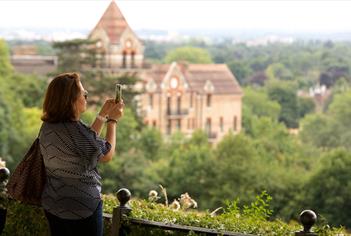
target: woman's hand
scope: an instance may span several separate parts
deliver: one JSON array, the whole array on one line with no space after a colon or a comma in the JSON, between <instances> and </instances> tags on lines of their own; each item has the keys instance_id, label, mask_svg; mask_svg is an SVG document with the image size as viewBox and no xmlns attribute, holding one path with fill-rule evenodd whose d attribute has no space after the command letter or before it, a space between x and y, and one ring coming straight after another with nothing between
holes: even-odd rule
<instances>
[{"instance_id":1,"label":"woman's hand","mask_svg":"<svg viewBox=\"0 0 351 236\"><path fill-rule=\"evenodd\" d=\"M109 112L107 114L110 119L114 119L118 120L123 114L123 112L124 104L122 99L119 103L115 103L115 102L112 98L112 102L110 106ZM108 101L110 101L109 99Z\"/></svg>"},{"instance_id":2,"label":"woman's hand","mask_svg":"<svg viewBox=\"0 0 351 236\"><path fill-rule=\"evenodd\" d=\"M115 103L114 99L110 99L106 100L101 109L99 113L99 115L104 116L102 117L106 117L110 111L112 107Z\"/></svg>"}]
</instances>

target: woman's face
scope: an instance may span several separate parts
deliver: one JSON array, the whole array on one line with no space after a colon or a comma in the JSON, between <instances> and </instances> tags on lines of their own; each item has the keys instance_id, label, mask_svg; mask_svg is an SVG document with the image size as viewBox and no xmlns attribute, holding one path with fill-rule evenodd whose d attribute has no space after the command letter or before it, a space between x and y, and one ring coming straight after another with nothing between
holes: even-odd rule
<instances>
[{"instance_id":1,"label":"woman's face","mask_svg":"<svg viewBox=\"0 0 351 236\"><path fill-rule=\"evenodd\" d=\"M86 110L87 100L87 95L88 93L84 88L81 82L79 82L80 92L78 98L75 103L75 107L77 114L77 118L79 118L82 113Z\"/></svg>"}]
</instances>

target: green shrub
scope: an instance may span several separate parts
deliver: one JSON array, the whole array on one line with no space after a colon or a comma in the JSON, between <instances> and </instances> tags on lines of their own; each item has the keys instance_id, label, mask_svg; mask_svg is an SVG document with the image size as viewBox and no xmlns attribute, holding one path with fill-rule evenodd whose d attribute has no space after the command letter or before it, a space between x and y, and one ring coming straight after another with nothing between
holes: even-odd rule
<instances>
[{"instance_id":1,"label":"green shrub","mask_svg":"<svg viewBox=\"0 0 351 236\"><path fill-rule=\"evenodd\" d=\"M268 204L270 198L264 191L260 196L256 197L256 201L242 209L238 208L238 201L228 201L221 214L217 215L209 212L202 212L194 210L173 210L164 204L147 201L145 200L133 199L129 202L132 208L131 217L135 218L175 224L193 226L226 231L230 231L260 235L279 235L284 236L289 235L293 232L301 230L301 226L296 223L288 224L278 220L272 221L267 220L271 213ZM33 235L40 236L44 236L49 235L48 225L42 209L12 201L8 203L8 210L6 223L4 231L2 235L7 236L29 236ZM133 226L128 235L171 235L175 236L186 235L195 235L193 232L187 233L148 228L140 226ZM104 206L104 212L112 214L113 208L117 206L117 199L111 195L103 195ZM318 226L313 230L324 236L333 235L343 231L341 229L330 228L327 226ZM111 219L104 218L104 235L110 235L111 225Z\"/></svg>"},{"instance_id":2,"label":"green shrub","mask_svg":"<svg viewBox=\"0 0 351 236\"><path fill-rule=\"evenodd\" d=\"M181 210L175 211L163 204L137 199L132 199L129 203L132 208L131 217L139 219L144 219L154 221L183 225L200 227L225 231L230 231L260 235L273 235L282 236L291 235L293 232L302 230L302 226L295 222L288 224L279 220L269 221L268 218L271 214L268 203L270 200L270 196L264 192L261 195L256 197L256 201L247 206L242 209L238 208L238 201L228 201L223 213L218 215L211 214L210 212L201 212L193 210L189 210L185 211ZM144 227L133 227L129 235L193 235L191 234L167 231L163 231L159 229L152 229ZM339 234L344 229L338 228L330 228L327 226L316 226L313 230L323 236ZM112 213L113 207L117 205L115 197L107 194L104 198L104 208L105 212Z\"/></svg>"}]
</instances>

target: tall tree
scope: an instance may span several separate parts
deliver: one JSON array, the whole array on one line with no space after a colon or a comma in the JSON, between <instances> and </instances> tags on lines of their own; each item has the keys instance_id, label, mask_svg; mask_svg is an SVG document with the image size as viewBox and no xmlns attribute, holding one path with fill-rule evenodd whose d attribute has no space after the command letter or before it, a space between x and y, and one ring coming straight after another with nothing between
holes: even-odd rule
<instances>
[{"instance_id":1,"label":"tall tree","mask_svg":"<svg viewBox=\"0 0 351 236\"><path fill-rule=\"evenodd\" d=\"M4 77L10 75L10 74L13 70L11 63L10 64L9 50L4 40L0 39L0 77Z\"/></svg>"},{"instance_id":2,"label":"tall tree","mask_svg":"<svg viewBox=\"0 0 351 236\"><path fill-rule=\"evenodd\" d=\"M299 116L298 103L296 92L296 87L293 83L289 82L284 82L280 81L280 82L275 81L270 83L268 86L268 92L270 99L276 101L280 104L281 108L280 116L279 117L279 121L285 123L288 128L298 128L298 120Z\"/></svg>"}]
</instances>

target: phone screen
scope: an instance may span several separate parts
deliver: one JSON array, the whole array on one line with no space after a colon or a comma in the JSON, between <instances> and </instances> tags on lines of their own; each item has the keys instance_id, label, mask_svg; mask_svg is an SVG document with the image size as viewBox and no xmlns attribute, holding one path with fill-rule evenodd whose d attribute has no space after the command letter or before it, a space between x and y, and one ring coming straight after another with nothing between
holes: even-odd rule
<instances>
[{"instance_id":1,"label":"phone screen","mask_svg":"<svg viewBox=\"0 0 351 236\"><path fill-rule=\"evenodd\" d=\"M122 85L120 84L116 84L115 91L116 93L115 102L118 103L121 101L122 97Z\"/></svg>"}]
</instances>

